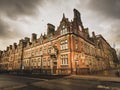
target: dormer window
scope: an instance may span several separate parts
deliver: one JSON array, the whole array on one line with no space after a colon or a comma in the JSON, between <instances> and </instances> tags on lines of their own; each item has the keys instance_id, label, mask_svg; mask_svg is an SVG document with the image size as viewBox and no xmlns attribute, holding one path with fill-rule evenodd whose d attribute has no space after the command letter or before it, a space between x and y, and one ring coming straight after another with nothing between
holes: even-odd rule
<instances>
[{"instance_id":1,"label":"dormer window","mask_svg":"<svg viewBox=\"0 0 120 90\"><path fill-rule=\"evenodd\" d=\"M61 35L68 33L67 32L67 27L66 29L64 25L61 31Z\"/></svg>"}]
</instances>

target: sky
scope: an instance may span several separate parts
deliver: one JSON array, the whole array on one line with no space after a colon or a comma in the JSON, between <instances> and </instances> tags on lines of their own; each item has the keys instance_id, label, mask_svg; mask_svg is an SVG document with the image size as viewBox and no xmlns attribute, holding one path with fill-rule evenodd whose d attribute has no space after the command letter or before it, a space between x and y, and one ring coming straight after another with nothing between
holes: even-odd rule
<instances>
[{"instance_id":1,"label":"sky","mask_svg":"<svg viewBox=\"0 0 120 90\"><path fill-rule=\"evenodd\" d=\"M75 8L81 13L81 17L84 27L88 27L89 28L90 36L92 31L93 31L97 34L101 34L108 42L112 47L115 46L115 48L120 48L120 0L0 0L0 50L5 50L7 46L11 45L15 42L18 43L20 39L22 39L25 37L30 37L31 39L31 34L34 33L36 33L38 38L40 37L41 33L46 33L47 29L47 23L49 23L53 24L57 28L59 25L63 15L64 12L65 14L65 16L71 21L73 18L73 9Z\"/></svg>"}]
</instances>

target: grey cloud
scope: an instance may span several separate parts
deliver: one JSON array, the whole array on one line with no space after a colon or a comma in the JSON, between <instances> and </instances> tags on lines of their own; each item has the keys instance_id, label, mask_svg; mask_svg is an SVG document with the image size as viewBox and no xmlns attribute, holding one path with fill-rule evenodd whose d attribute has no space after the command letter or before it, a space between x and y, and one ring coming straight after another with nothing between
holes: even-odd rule
<instances>
[{"instance_id":1,"label":"grey cloud","mask_svg":"<svg viewBox=\"0 0 120 90\"><path fill-rule=\"evenodd\" d=\"M111 41L120 45L120 0L89 0L89 3L87 3L89 8L90 9L94 12L92 13L97 13L102 16L104 16L104 18L102 19L105 19L100 21L103 22L107 22L107 26L108 24L109 26L110 27L108 31L110 32L108 33L112 36L108 37L109 39L109 41ZM100 18L99 16L95 18ZM112 24L112 25L109 24L113 23ZM117 19L117 23L116 21Z\"/></svg>"},{"instance_id":2,"label":"grey cloud","mask_svg":"<svg viewBox=\"0 0 120 90\"><path fill-rule=\"evenodd\" d=\"M8 39L17 37L22 36L22 35L18 29L15 30L15 25L13 26L9 25L6 19L5 18L11 19L12 20L16 20L20 17L21 18L26 16L29 17L27 16L32 16L37 15L37 13L39 9L38 7L42 7L43 3L44 3L43 0L0 0L0 39L5 39L3 38Z\"/></svg>"},{"instance_id":3,"label":"grey cloud","mask_svg":"<svg viewBox=\"0 0 120 90\"><path fill-rule=\"evenodd\" d=\"M19 31L14 29L15 28L11 28L9 24L6 24L6 22L4 20L0 19L0 39L12 39L10 38L20 37L22 35Z\"/></svg>"},{"instance_id":4,"label":"grey cloud","mask_svg":"<svg viewBox=\"0 0 120 90\"><path fill-rule=\"evenodd\" d=\"M120 19L120 0L88 0L90 1L86 4L88 4L88 8L95 11L96 12L100 14L104 15L108 17Z\"/></svg>"},{"instance_id":5,"label":"grey cloud","mask_svg":"<svg viewBox=\"0 0 120 90\"><path fill-rule=\"evenodd\" d=\"M15 19L20 16L29 15L27 16L32 15L36 15L38 10L38 7L42 5L43 1L44 0L0 0L0 14L2 14L14 19Z\"/></svg>"},{"instance_id":6,"label":"grey cloud","mask_svg":"<svg viewBox=\"0 0 120 90\"><path fill-rule=\"evenodd\" d=\"M85 1L79 0L78 7L81 10L85 9L84 10L84 12L88 12L86 13L90 12L91 13L87 16L91 18L90 20L93 20L88 24L92 24L92 23L94 24L91 28L91 29L93 28L97 30L94 32L99 32L99 34L102 34L109 42L110 43L112 44L115 43L118 45L116 46L120 46L120 0L83 0ZM110 28L106 28L106 26L108 27ZM101 28L99 27L100 25L101 27ZM95 20L97 19L98 21ZM94 23L98 23L96 24ZM109 35L106 35L107 34Z\"/></svg>"},{"instance_id":7,"label":"grey cloud","mask_svg":"<svg viewBox=\"0 0 120 90\"><path fill-rule=\"evenodd\" d=\"M113 40L115 44L116 43L120 45L120 28L119 24L113 24L111 27L110 33L111 31L111 37L109 37L112 42Z\"/></svg>"}]
</instances>

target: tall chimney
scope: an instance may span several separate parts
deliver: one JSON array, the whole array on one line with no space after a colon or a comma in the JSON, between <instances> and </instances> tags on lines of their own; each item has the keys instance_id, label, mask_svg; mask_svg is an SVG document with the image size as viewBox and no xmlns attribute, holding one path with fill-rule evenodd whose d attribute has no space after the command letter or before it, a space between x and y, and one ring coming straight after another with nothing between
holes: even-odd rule
<instances>
[{"instance_id":1,"label":"tall chimney","mask_svg":"<svg viewBox=\"0 0 120 90\"><path fill-rule=\"evenodd\" d=\"M8 46L11 48L9 49L12 49L12 45Z\"/></svg>"},{"instance_id":2,"label":"tall chimney","mask_svg":"<svg viewBox=\"0 0 120 90\"><path fill-rule=\"evenodd\" d=\"M9 51L9 47L7 47L7 51Z\"/></svg>"},{"instance_id":3,"label":"tall chimney","mask_svg":"<svg viewBox=\"0 0 120 90\"><path fill-rule=\"evenodd\" d=\"M52 34L54 34L55 30L55 26L49 23L47 25L47 35Z\"/></svg>"},{"instance_id":4,"label":"tall chimney","mask_svg":"<svg viewBox=\"0 0 120 90\"><path fill-rule=\"evenodd\" d=\"M15 49L17 48L17 43L15 43L13 44Z\"/></svg>"},{"instance_id":5,"label":"tall chimney","mask_svg":"<svg viewBox=\"0 0 120 90\"><path fill-rule=\"evenodd\" d=\"M19 44L23 44L23 40L24 41L22 38L20 41L19 39Z\"/></svg>"},{"instance_id":6,"label":"tall chimney","mask_svg":"<svg viewBox=\"0 0 120 90\"><path fill-rule=\"evenodd\" d=\"M95 32L92 32L92 37L95 38Z\"/></svg>"},{"instance_id":7,"label":"tall chimney","mask_svg":"<svg viewBox=\"0 0 120 90\"><path fill-rule=\"evenodd\" d=\"M37 34L33 33L32 33L32 41L36 41L37 39Z\"/></svg>"}]
</instances>

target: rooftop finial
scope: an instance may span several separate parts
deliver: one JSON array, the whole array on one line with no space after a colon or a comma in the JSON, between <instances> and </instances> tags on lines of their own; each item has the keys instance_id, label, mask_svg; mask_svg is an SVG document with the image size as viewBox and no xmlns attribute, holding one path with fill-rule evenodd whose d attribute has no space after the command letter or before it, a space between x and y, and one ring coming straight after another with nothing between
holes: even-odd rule
<instances>
[{"instance_id":1,"label":"rooftop finial","mask_svg":"<svg viewBox=\"0 0 120 90\"><path fill-rule=\"evenodd\" d=\"M65 14L63 12L63 19L65 19Z\"/></svg>"},{"instance_id":2,"label":"rooftop finial","mask_svg":"<svg viewBox=\"0 0 120 90\"><path fill-rule=\"evenodd\" d=\"M63 18L65 18L65 14L63 12Z\"/></svg>"}]
</instances>

